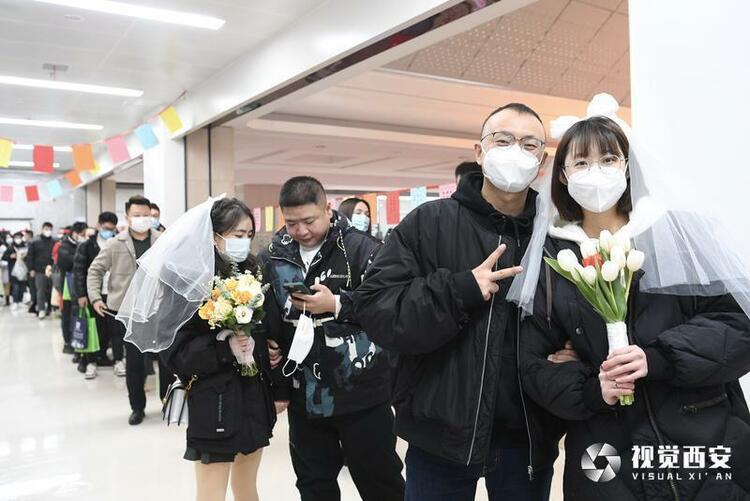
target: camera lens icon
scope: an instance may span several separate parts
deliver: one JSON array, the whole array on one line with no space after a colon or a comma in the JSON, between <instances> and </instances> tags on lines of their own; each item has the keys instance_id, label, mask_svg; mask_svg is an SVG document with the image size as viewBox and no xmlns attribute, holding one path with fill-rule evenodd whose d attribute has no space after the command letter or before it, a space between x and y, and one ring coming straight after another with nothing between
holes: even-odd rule
<instances>
[{"instance_id":1,"label":"camera lens icon","mask_svg":"<svg viewBox=\"0 0 750 501\"><path fill-rule=\"evenodd\" d=\"M608 482L615 478L621 467L621 459L617 450L612 446L606 443L595 443L588 447L581 457L581 467L585 476L591 480L598 483ZM601 468L596 465L598 458L604 458L604 461L599 461L599 465L605 465Z\"/></svg>"}]
</instances>

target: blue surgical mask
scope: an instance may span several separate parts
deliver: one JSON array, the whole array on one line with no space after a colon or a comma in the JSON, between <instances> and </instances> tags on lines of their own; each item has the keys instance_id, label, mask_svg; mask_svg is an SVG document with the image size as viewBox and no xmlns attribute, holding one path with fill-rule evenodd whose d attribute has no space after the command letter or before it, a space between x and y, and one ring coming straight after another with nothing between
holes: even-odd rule
<instances>
[{"instance_id":1,"label":"blue surgical mask","mask_svg":"<svg viewBox=\"0 0 750 501\"><path fill-rule=\"evenodd\" d=\"M158 218L154 218L152 219L152 223L151 225L152 229L158 229L160 225L161 224L159 219Z\"/></svg>"},{"instance_id":2,"label":"blue surgical mask","mask_svg":"<svg viewBox=\"0 0 750 501\"><path fill-rule=\"evenodd\" d=\"M114 231L110 230L102 230L99 232L99 236L103 239L101 240L107 240L112 237L114 236Z\"/></svg>"},{"instance_id":3,"label":"blue surgical mask","mask_svg":"<svg viewBox=\"0 0 750 501\"><path fill-rule=\"evenodd\" d=\"M353 214L351 221L352 226L361 231L367 232L370 224L370 218L363 213Z\"/></svg>"}]
</instances>

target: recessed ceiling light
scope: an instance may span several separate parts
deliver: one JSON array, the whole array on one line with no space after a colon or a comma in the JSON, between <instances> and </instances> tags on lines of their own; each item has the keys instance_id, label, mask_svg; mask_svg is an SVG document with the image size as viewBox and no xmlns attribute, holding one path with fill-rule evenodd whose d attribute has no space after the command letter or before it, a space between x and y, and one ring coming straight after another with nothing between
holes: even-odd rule
<instances>
[{"instance_id":1,"label":"recessed ceiling light","mask_svg":"<svg viewBox=\"0 0 750 501\"><path fill-rule=\"evenodd\" d=\"M142 90L114 87L77 83L19 77L4 75L0 75L0 84L50 89L82 92L99 94L136 97L142 96L144 92Z\"/></svg>"},{"instance_id":2,"label":"recessed ceiling light","mask_svg":"<svg viewBox=\"0 0 750 501\"><path fill-rule=\"evenodd\" d=\"M20 150L33 150L34 145L28 144L13 144L13 149ZM72 147L68 146L54 146L54 151L61 152L72 152Z\"/></svg>"},{"instance_id":3,"label":"recessed ceiling light","mask_svg":"<svg viewBox=\"0 0 750 501\"><path fill-rule=\"evenodd\" d=\"M0 124L12 125L29 126L53 128L79 129L86 130L102 130L104 126L96 124L91 124L57 121L56 121L21 119L5 117L0 117Z\"/></svg>"},{"instance_id":4,"label":"recessed ceiling light","mask_svg":"<svg viewBox=\"0 0 750 501\"><path fill-rule=\"evenodd\" d=\"M39 2L113 14L144 19L214 30L218 30L225 24L225 20L209 16L143 6L108 0L35 0Z\"/></svg>"},{"instance_id":5,"label":"recessed ceiling light","mask_svg":"<svg viewBox=\"0 0 750 501\"><path fill-rule=\"evenodd\" d=\"M31 167L35 166L33 161L10 161L8 165L10 166L17 167ZM52 164L54 168L59 168L60 164L56 162Z\"/></svg>"}]
</instances>

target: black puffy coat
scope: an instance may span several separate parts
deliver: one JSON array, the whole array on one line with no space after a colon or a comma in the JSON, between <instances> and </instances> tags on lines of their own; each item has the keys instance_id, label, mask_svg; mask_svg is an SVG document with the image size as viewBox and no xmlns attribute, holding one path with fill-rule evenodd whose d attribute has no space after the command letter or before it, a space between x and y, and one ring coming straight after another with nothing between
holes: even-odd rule
<instances>
[{"instance_id":1,"label":"black puffy coat","mask_svg":"<svg viewBox=\"0 0 750 501\"><path fill-rule=\"evenodd\" d=\"M207 321L201 319L197 312L177 333L173 345L159 354L168 368L187 384L191 379L195 378L188 395L189 422L187 432L187 446L203 453L228 454L248 454L269 444L276 418L271 385L270 366L265 333L261 325L257 324L251 333L255 342L254 358L261 370L255 377L242 376L227 341L219 341L215 338L220 329L211 329Z\"/></svg>"},{"instance_id":2,"label":"black puffy coat","mask_svg":"<svg viewBox=\"0 0 750 501\"><path fill-rule=\"evenodd\" d=\"M34 271L40 273L45 273L46 267L53 264L52 252L55 242L51 237L47 237L41 236L31 242L28 246L28 252L25 261L29 271Z\"/></svg>"},{"instance_id":3,"label":"black puffy coat","mask_svg":"<svg viewBox=\"0 0 750 501\"><path fill-rule=\"evenodd\" d=\"M530 469L550 466L558 454L558 441L562 434L562 422L522 396L517 368L516 338L520 319L518 309L504 299L511 280L499 281L500 291L486 303L471 270L486 260L502 241L508 247L496 266L503 269L520 263L531 233L535 211L535 193L530 191L524 212L515 219L497 212L481 196L482 174L463 177L454 198L429 202L412 211L394 230L376 257L363 282L354 294L357 317L376 342L399 355L392 400L396 411L396 433L410 444L455 463L479 464L485 461L492 446L530 446Z\"/></svg>"},{"instance_id":4,"label":"black puffy coat","mask_svg":"<svg viewBox=\"0 0 750 501\"><path fill-rule=\"evenodd\" d=\"M670 500L735 501L750 499L750 415L737 378L750 371L750 321L731 297L693 297L643 293L638 290L639 272L632 286L627 323L631 343L643 348L647 358L648 376L636 382L635 403L628 407L607 405L601 395L598 369L609 353L605 323L572 284L543 264L532 317L524 321L520 339L522 380L527 394L540 405L567 421L566 456L564 483L565 498L580 501ZM714 477L690 481L688 471L681 470L681 479L675 477L676 470L656 469L650 472L664 475L663 480L644 480L640 474L649 472L633 468L632 446L654 447L656 465L660 446L726 446L732 448L731 471L733 480L718 480ZM597 443L608 443L618 451L622 462L620 471L614 479L605 483L594 482L585 477L580 463L588 447ZM582 361L557 364L547 361L548 355L562 348L567 340L571 340ZM578 244L549 238L546 245L548 254L555 257L562 248L571 248L580 257ZM670 482L666 473L674 474Z\"/></svg>"},{"instance_id":5,"label":"black puffy coat","mask_svg":"<svg viewBox=\"0 0 750 501\"><path fill-rule=\"evenodd\" d=\"M97 234L91 237L86 241L82 243L77 247L74 258L73 267L74 286L75 292L78 298L87 297L87 286L86 282L89 267L99 253L100 249L97 239Z\"/></svg>"}]
</instances>

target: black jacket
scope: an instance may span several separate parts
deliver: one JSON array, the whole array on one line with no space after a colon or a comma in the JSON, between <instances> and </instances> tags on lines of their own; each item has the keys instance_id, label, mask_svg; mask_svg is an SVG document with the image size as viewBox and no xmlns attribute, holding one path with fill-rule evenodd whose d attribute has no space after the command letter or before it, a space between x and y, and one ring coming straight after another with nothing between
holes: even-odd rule
<instances>
[{"instance_id":1,"label":"black jacket","mask_svg":"<svg viewBox=\"0 0 750 501\"><path fill-rule=\"evenodd\" d=\"M453 198L427 203L412 211L395 229L380 251L355 297L357 316L375 341L399 354L393 401L396 411L396 432L413 445L451 461L466 464L482 464L493 446L531 446L532 466L550 466L557 455L557 442L562 433L559 421L527 401L525 413L517 367L516 339L519 321L518 308L504 300L511 281L500 282L500 291L485 303L471 270L483 262L502 242L508 246L497 267L510 267L520 262L533 227L536 194L531 190L523 213L515 219L496 212L481 196L482 174L464 177Z\"/></svg>"},{"instance_id":2,"label":"black jacket","mask_svg":"<svg viewBox=\"0 0 750 501\"><path fill-rule=\"evenodd\" d=\"M60 271L64 273L73 273L74 258L78 244L77 242L73 241L70 236L66 236L62 240L58 250L57 261L57 265Z\"/></svg>"},{"instance_id":3,"label":"black jacket","mask_svg":"<svg viewBox=\"0 0 750 501\"><path fill-rule=\"evenodd\" d=\"M47 266L53 264L52 251L55 241L50 237L41 236L31 242L28 247L28 253L25 262L29 270L44 274Z\"/></svg>"},{"instance_id":4,"label":"black jacket","mask_svg":"<svg viewBox=\"0 0 750 501\"><path fill-rule=\"evenodd\" d=\"M287 310L288 292L283 288L286 282L303 282L311 287L317 279L335 294L341 295L341 309L336 320L333 314L313 315L315 330L313 347L300 368L295 372L292 360L284 370L285 360L275 372L279 384L286 384L289 391L288 396L277 394L277 400L290 399L290 408L311 417L326 417L345 414L373 407L389 400L390 365L388 354L372 342L355 318L351 298L351 291L358 287L369 260L380 244L376 239L351 227L347 220L334 212L329 233L306 275L297 244L284 229L278 232L266 251L261 254L264 281L272 285L266 296L266 322L269 336L280 344L283 353L288 354L301 312L292 306Z\"/></svg>"},{"instance_id":5,"label":"black jacket","mask_svg":"<svg viewBox=\"0 0 750 501\"><path fill-rule=\"evenodd\" d=\"M25 250L26 248L25 244L17 245L16 246L15 242L8 246L4 254L0 258L0 260L8 262L8 270L11 274L17 260L17 256L16 258L11 257L11 255L17 255L19 250Z\"/></svg>"},{"instance_id":6,"label":"black jacket","mask_svg":"<svg viewBox=\"0 0 750 501\"><path fill-rule=\"evenodd\" d=\"M260 323L251 331L255 342L254 359L261 369L260 373L253 377L241 376L238 366L227 341L217 341L216 336L221 329L211 329L207 321L200 318L197 312L177 333L173 345L159 354L167 367L186 384L195 378L188 395L189 423L187 431L187 446L202 452L229 454L241 453L246 454L268 445L276 419L270 382L270 367L265 333Z\"/></svg>"},{"instance_id":7,"label":"black jacket","mask_svg":"<svg viewBox=\"0 0 750 501\"><path fill-rule=\"evenodd\" d=\"M74 258L73 267L74 286L75 292L78 298L87 297L87 288L86 281L89 267L100 251L99 245L97 241L98 233L97 233L81 244L77 247Z\"/></svg>"},{"instance_id":8,"label":"black jacket","mask_svg":"<svg viewBox=\"0 0 750 501\"><path fill-rule=\"evenodd\" d=\"M521 371L525 389L534 401L567 421L566 460L564 483L565 498L580 501L669 500L730 501L750 499L750 415L737 379L750 370L750 322L731 297L691 297L641 293L634 281L628 311L628 332L631 342L643 348L646 354L649 374L636 383L635 404L626 407L606 405L601 395L598 369L609 353L605 323L572 284L543 265L532 317L524 321L521 338ZM658 462L658 445L732 447L731 472L734 480L690 480L686 471L682 470L682 480L633 480L633 472L631 447L636 446L654 446L654 463ZM582 473L581 459L587 448L596 443L609 443L620 453L621 469L614 479L605 483L590 482ZM567 340L571 340L582 361L554 364L546 360L547 355L561 348ZM548 239L547 250L554 257L561 248L571 248L580 257L578 245L567 241ZM663 474L674 470L649 470Z\"/></svg>"}]
</instances>

